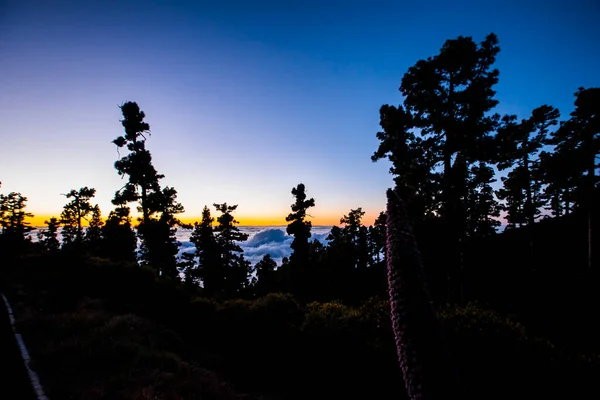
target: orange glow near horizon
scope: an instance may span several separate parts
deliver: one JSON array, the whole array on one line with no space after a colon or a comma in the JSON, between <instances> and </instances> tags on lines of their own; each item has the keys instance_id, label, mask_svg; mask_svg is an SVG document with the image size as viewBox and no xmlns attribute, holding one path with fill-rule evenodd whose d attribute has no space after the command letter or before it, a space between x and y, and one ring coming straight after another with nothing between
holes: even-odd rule
<instances>
[{"instance_id":1,"label":"orange glow near horizon","mask_svg":"<svg viewBox=\"0 0 600 400\"><path fill-rule=\"evenodd\" d=\"M281 226L288 225L284 217L262 216L236 216L236 218L240 223L241 226ZM313 218L309 218L313 226L328 226L339 225L340 216L331 217L325 216L321 216ZM46 225L45 221L49 221L52 216L34 215L35 216L27 219L31 227L42 227ZM189 224L201 220L201 216L185 216L181 218L182 222ZM373 216L366 214L362 222L367 225L372 224L376 216ZM88 226L87 221L83 220L82 226ZM135 220L135 215L132 220Z\"/></svg>"}]
</instances>

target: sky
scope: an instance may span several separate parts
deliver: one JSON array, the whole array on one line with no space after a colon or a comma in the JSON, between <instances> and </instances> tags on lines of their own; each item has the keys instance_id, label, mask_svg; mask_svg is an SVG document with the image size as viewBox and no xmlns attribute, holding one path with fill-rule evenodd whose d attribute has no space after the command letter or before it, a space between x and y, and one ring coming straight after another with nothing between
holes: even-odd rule
<instances>
[{"instance_id":1,"label":"sky","mask_svg":"<svg viewBox=\"0 0 600 400\"><path fill-rule=\"evenodd\" d=\"M96 201L107 216L113 194L125 184L112 166L119 156L111 141L122 134L120 104L135 100L145 112L152 133L147 142L156 169L167 177L160 183L175 187L186 210L184 220L198 219L203 206L218 203L238 204L237 219L244 225L283 225L294 199L290 190L302 181L317 205L309 211L314 225L337 225L341 216L360 206L366 211L365 222L370 224L385 206L385 189L393 185L387 161L372 163L369 158L378 147L379 109L382 104L401 104L398 88L403 74L420 59L437 54L444 41L462 35L480 42L490 31L498 34L501 50L495 65L500 71L496 111L525 117L535 108L545 103L559 108L564 118L573 110L573 93L580 87L600 86L600 24L600 3L593 1L392 1L126 1L0 0L0 177L2 194L17 190L28 198L28 210L36 214L35 225L52 215L58 216L67 199L60 194L85 186L97 188Z\"/></svg>"}]
</instances>

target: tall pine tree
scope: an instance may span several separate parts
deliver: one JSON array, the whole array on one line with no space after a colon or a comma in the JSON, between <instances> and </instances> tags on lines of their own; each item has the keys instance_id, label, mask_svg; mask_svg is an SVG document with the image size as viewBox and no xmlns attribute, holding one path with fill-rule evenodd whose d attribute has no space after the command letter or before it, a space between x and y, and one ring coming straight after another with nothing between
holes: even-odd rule
<instances>
[{"instance_id":1,"label":"tall pine tree","mask_svg":"<svg viewBox=\"0 0 600 400\"><path fill-rule=\"evenodd\" d=\"M570 119L562 124L554 134L550 142L556 145L556 150L568 163L564 167L570 169L572 179L578 183L578 203L587 216L588 238L588 267L591 268L593 263L592 224L595 211L595 194L598 183L597 170L599 166L598 159L600 152L600 88L581 88L575 94L575 109L570 115Z\"/></svg>"},{"instance_id":2,"label":"tall pine tree","mask_svg":"<svg viewBox=\"0 0 600 400\"><path fill-rule=\"evenodd\" d=\"M7 236L13 236L25 239L25 234L32 230L25 218L33 218L33 214L25 211L26 205L28 199L20 193L12 192L7 195L0 195L0 205L1 215L0 224L2 228L2 234Z\"/></svg>"},{"instance_id":3,"label":"tall pine tree","mask_svg":"<svg viewBox=\"0 0 600 400\"><path fill-rule=\"evenodd\" d=\"M535 109L530 117L520 123L515 123L515 117L505 117L503 128L498 130L497 140L499 144L499 154L503 157L499 160L498 167L500 171L512 167L511 173L504 179L504 190L498 192L500 198L508 203L507 209L509 221L522 223L524 221L531 228L546 202L546 197L542 190L542 175L540 169L540 163L539 154L542 147L546 142L550 127L557 125L560 114L557 109L547 105L543 105Z\"/></svg>"},{"instance_id":4,"label":"tall pine tree","mask_svg":"<svg viewBox=\"0 0 600 400\"><path fill-rule=\"evenodd\" d=\"M286 222L289 222L286 231L288 235L295 236L290 246L292 249L292 253L289 259L290 288L292 292L297 295L302 291L307 289L306 287L308 279L307 278L310 269L309 264L309 240L311 236L311 222L306 220L307 212L308 208L316 206L313 198L307 199L305 184L301 183L290 191L295 198L295 202L291 206L292 211L286 218Z\"/></svg>"},{"instance_id":5,"label":"tall pine tree","mask_svg":"<svg viewBox=\"0 0 600 400\"><path fill-rule=\"evenodd\" d=\"M418 129L422 137L420 154L423 159L419 164L432 167L428 174L439 174L439 208L435 212L443 217L446 232L445 249L448 255L449 293L451 299L462 299L462 244L467 234L468 214L482 210L468 210L469 185L478 186L468 181L475 175L470 174L471 166L478 163L492 161L494 154L494 144L491 134L497 127L499 115L490 113L497 104L493 87L498 81L499 71L492 68L499 50L497 35L489 34L479 45L470 37L460 37L445 42L438 55L419 61L403 76L400 91L405 98L403 116L404 131L409 128ZM401 193L410 205L412 188L402 185L400 189L410 193Z\"/></svg>"},{"instance_id":6,"label":"tall pine tree","mask_svg":"<svg viewBox=\"0 0 600 400\"><path fill-rule=\"evenodd\" d=\"M374 162L387 157L391 163L390 173L394 175L396 190L401 191L403 196L406 200L407 209L412 222L418 224L435 213L439 208L440 175L435 169L435 156L431 139L424 140L415 133L415 120L410 112L402 106L383 105L380 109L380 125L383 130L377 133L377 137L380 141L379 147L370 159Z\"/></svg>"},{"instance_id":7,"label":"tall pine tree","mask_svg":"<svg viewBox=\"0 0 600 400\"><path fill-rule=\"evenodd\" d=\"M245 259L243 255L243 250L238 243L247 240L249 235L241 232L236 225L240 223L233 217L232 213L237 209L238 205L227 205L227 203L213 204L217 211L222 214L216 218L218 224L215 228L215 239L220 253L219 266L224 274L225 279L224 284L224 295L231 297L239 295L247 288L249 282L249 277L252 271L250 262Z\"/></svg>"},{"instance_id":8,"label":"tall pine tree","mask_svg":"<svg viewBox=\"0 0 600 400\"><path fill-rule=\"evenodd\" d=\"M191 280L198 283L202 282L205 293L211 296L222 292L224 288L225 276L223 269L219 266L220 255L213 229L214 218L211 216L210 209L205 205L202 212L202 219L200 223L196 222L192 233L190 237L190 242L194 244L196 250L195 254L199 262L190 270Z\"/></svg>"},{"instance_id":9,"label":"tall pine tree","mask_svg":"<svg viewBox=\"0 0 600 400\"><path fill-rule=\"evenodd\" d=\"M26 244L31 238L26 234L33 229L26 220L34 215L26 211L27 198L16 192L12 192L7 195L0 195L0 224L1 228L0 243L0 250L2 254L8 257L17 255L23 252Z\"/></svg>"},{"instance_id":10,"label":"tall pine tree","mask_svg":"<svg viewBox=\"0 0 600 400\"><path fill-rule=\"evenodd\" d=\"M45 230L40 231L38 234L38 240L44 247L48 252L55 252L59 250L60 246L60 242L58 239L58 230L60 226L60 220L55 217L53 217L43 222L48 226Z\"/></svg>"},{"instance_id":11,"label":"tall pine tree","mask_svg":"<svg viewBox=\"0 0 600 400\"><path fill-rule=\"evenodd\" d=\"M177 191L170 187L161 188L159 181L165 175L158 174L152 163L151 153L146 149L146 134L150 134L150 125L144 121L145 114L135 102L126 102L120 107L123 115L121 122L126 134L117 138L112 142L119 148L126 147L130 153L115 162L115 167L121 177L128 176L128 182L116 193L112 203L120 207L130 202L139 202L138 211L142 214L138 228L138 234L142 240L141 247L142 263L150 266L156 270L159 276L174 278L178 275L176 254L179 244L175 237L176 225L182 225L176 215L184 211L183 206L176 201Z\"/></svg>"},{"instance_id":12,"label":"tall pine tree","mask_svg":"<svg viewBox=\"0 0 600 400\"><path fill-rule=\"evenodd\" d=\"M95 195L97 189L84 187L77 190L72 190L64 195L67 199L73 199L64 206L61 215L61 222L63 225L62 233L63 239L63 246L80 245L83 241L84 236L83 225L83 221L87 219L94 209L90 201Z\"/></svg>"}]
</instances>

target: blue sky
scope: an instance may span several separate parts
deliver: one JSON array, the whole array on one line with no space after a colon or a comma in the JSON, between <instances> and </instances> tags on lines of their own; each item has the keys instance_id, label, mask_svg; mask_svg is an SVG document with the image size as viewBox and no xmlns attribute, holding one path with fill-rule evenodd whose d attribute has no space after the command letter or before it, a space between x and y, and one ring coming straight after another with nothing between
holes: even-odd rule
<instances>
[{"instance_id":1,"label":"blue sky","mask_svg":"<svg viewBox=\"0 0 600 400\"><path fill-rule=\"evenodd\" d=\"M293 200L289 190L302 181L317 204L312 214L316 224L331 224L352 208L364 207L368 224L385 206L385 189L393 184L386 162L371 163L370 156L376 148L380 105L401 103L398 86L405 71L419 59L437 54L444 41L464 34L480 42L490 31L498 34L501 50L496 63L501 79L497 86L498 112L524 116L544 102L559 108L565 117L573 108L573 94L579 86L599 86L600 6L592 1L413 2L389 1L306 1L302 2L248 1L51 1L5 0L0 6L0 177L3 192L19 191L28 197L31 211L42 216L58 215L65 200L60 194L85 185L98 189L97 201L107 215L113 193L123 185L113 166L118 154L111 141L121 133L119 104L132 99L145 111L153 133L148 142L157 170L167 176L162 183L176 188L190 218L198 216L204 204L223 202L239 204L237 216L244 223L273 223L284 218Z\"/></svg>"}]
</instances>

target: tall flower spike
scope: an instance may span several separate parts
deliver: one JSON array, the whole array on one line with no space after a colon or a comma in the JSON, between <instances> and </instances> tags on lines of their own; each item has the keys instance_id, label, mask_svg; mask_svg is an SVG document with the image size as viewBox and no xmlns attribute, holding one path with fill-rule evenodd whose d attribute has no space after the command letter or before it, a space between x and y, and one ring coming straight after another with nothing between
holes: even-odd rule
<instances>
[{"instance_id":1,"label":"tall flower spike","mask_svg":"<svg viewBox=\"0 0 600 400\"><path fill-rule=\"evenodd\" d=\"M458 376L450 360L441 326L433 306L424 277L421 259L403 201L398 196L392 189L387 190L387 225L386 250L388 282L391 310L391 317L398 357L408 395L413 400L453 399L458 397Z\"/></svg>"}]
</instances>

